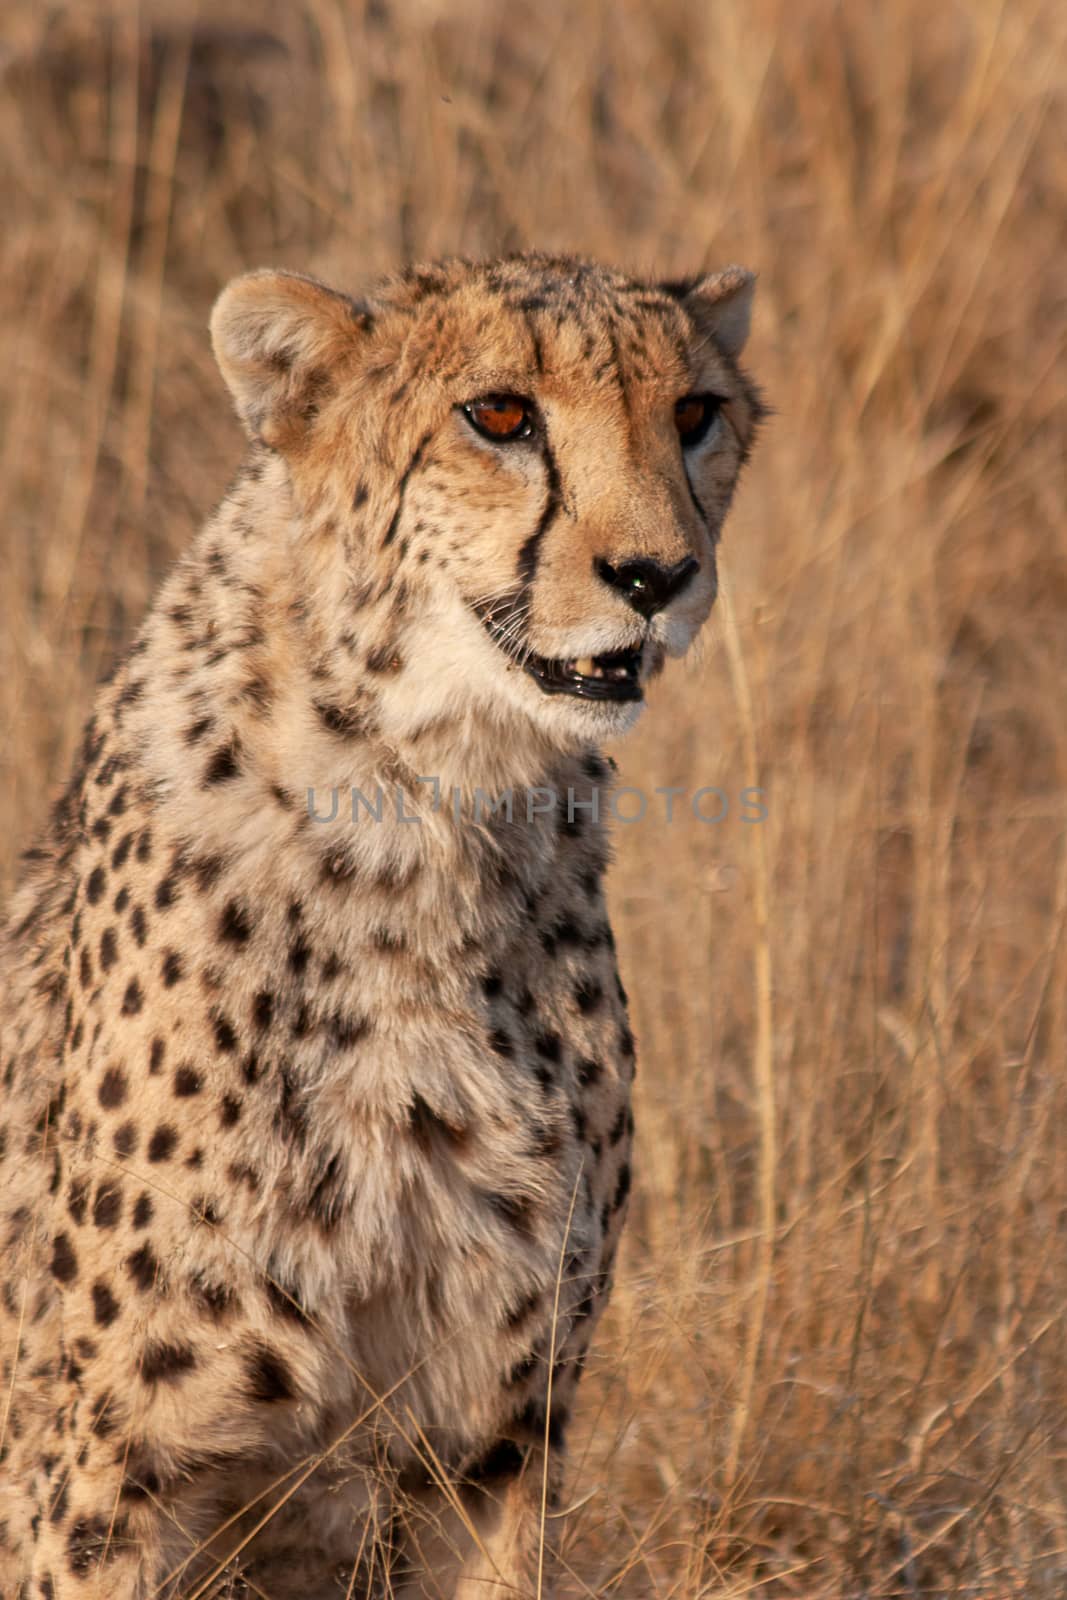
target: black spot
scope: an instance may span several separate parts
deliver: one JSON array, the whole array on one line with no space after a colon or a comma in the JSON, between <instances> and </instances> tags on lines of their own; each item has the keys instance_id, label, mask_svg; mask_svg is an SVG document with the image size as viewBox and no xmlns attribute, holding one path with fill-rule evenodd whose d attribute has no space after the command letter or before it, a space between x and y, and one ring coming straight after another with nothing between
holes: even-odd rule
<instances>
[{"instance_id":1,"label":"black spot","mask_svg":"<svg viewBox=\"0 0 1067 1600\"><path fill-rule=\"evenodd\" d=\"M227 1095L222 1098L220 1109L220 1127L229 1128L233 1126L239 1121L242 1110L242 1101L237 1096Z\"/></svg>"},{"instance_id":2,"label":"black spot","mask_svg":"<svg viewBox=\"0 0 1067 1600\"><path fill-rule=\"evenodd\" d=\"M152 1041L149 1056L149 1073L156 1076L161 1069L165 1053L165 1045L163 1040L157 1036Z\"/></svg>"},{"instance_id":3,"label":"black spot","mask_svg":"<svg viewBox=\"0 0 1067 1600\"><path fill-rule=\"evenodd\" d=\"M583 1088L587 1088L597 1083L603 1075L603 1069L602 1064L591 1058L586 1058L579 1061L577 1068L578 1081Z\"/></svg>"},{"instance_id":4,"label":"black spot","mask_svg":"<svg viewBox=\"0 0 1067 1600\"><path fill-rule=\"evenodd\" d=\"M560 918L553 924L552 933L560 945L576 948L590 942L597 943L595 937L590 941L576 922L570 918Z\"/></svg>"},{"instance_id":5,"label":"black spot","mask_svg":"<svg viewBox=\"0 0 1067 1600\"><path fill-rule=\"evenodd\" d=\"M143 909L139 905L134 907L131 916L131 928L138 946L143 948L147 938L146 919Z\"/></svg>"},{"instance_id":6,"label":"black spot","mask_svg":"<svg viewBox=\"0 0 1067 1600\"><path fill-rule=\"evenodd\" d=\"M468 1141L470 1131L466 1126L451 1122L433 1109L422 1096L415 1093L409 1112L409 1131L418 1144L427 1152L433 1149L437 1138L454 1148L460 1148Z\"/></svg>"},{"instance_id":7,"label":"black spot","mask_svg":"<svg viewBox=\"0 0 1067 1600\"><path fill-rule=\"evenodd\" d=\"M544 1404L532 1399L523 1409L515 1419L515 1429L524 1433L540 1444L544 1441L546 1433L546 1414ZM551 1415L547 1420L547 1435L549 1448L558 1448L562 1445L568 1418L566 1408L555 1404Z\"/></svg>"},{"instance_id":8,"label":"black spot","mask_svg":"<svg viewBox=\"0 0 1067 1600\"><path fill-rule=\"evenodd\" d=\"M207 854L199 856L190 864L196 879L198 890L202 893L206 893L216 884L226 863L220 854Z\"/></svg>"},{"instance_id":9,"label":"black spot","mask_svg":"<svg viewBox=\"0 0 1067 1600\"><path fill-rule=\"evenodd\" d=\"M261 1182L259 1172L255 1168L247 1164L233 1162L228 1164L226 1170L228 1179L235 1188L246 1184L251 1193L255 1195L259 1190Z\"/></svg>"},{"instance_id":10,"label":"black spot","mask_svg":"<svg viewBox=\"0 0 1067 1600\"><path fill-rule=\"evenodd\" d=\"M116 913L122 913L126 908L129 903L130 895L129 889L124 885L116 895L113 904L113 908Z\"/></svg>"},{"instance_id":11,"label":"black spot","mask_svg":"<svg viewBox=\"0 0 1067 1600\"><path fill-rule=\"evenodd\" d=\"M98 1100L101 1106L107 1109L115 1108L124 1103L127 1097L127 1085L124 1073L118 1067L109 1067L103 1075L98 1088Z\"/></svg>"},{"instance_id":12,"label":"black spot","mask_svg":"<svg viewBox=\"0 0 1067 1600\"><path fill-rule=\"evenodd\" d=\"M366 734L368 730L367 715L353 707L344 707L316 702L314 708L323 725L327 730L341 738L346 739L358 738Z\"/></svg>"},{"instance_id":13,"label":"black spot","mask_svg":"<svg viewBox=\"0 0 1067 1600\"><path fill-rule=\"evenodd\" d=\"M127 1256L126 1261L127 1272L140 1291L146 1292L154 1286L159 1269L159 1263L150 1243L146 1241L138 1249Z\"/></svg>"},{"instance_id":14,"label":"black spot","mask_svg":"<svg viewBox=\"0 0 1067 1600\"><path fill-rule=\"evenodd\" d=\"M232 1025L224 1016L218 1015L213 1018L213 1028L217 1048L221 1052L231 1052L236 1048L237 1037Z\"/></svg>"},{"instance_id":15,"label":"black spot","mask_svg":"<svg viewBox=\"0 0 1067 1600\"><path fill-rule=\"evenodd\" d=\"M93 1285L91 1291L94 1319L98 1325L105 1327L112 1325L119 1314L120 1307L107 1283L98 1279Z\"/></svg>"},{"instance_id":16,"label":"black spot","mask_svg":"<svg viewBox=\"0 0 1067 1600\"><path fill-rule=\"evenodd\" d=\"M69 1284L77 1277L77 1259L67 1233L58 1233L53 1242L53 1254L51 1264L52 1274L59 1282Z\"/></svg>"},{"instance_id":17,"label":"black spot","mask_svg":"<svg viewBox=\"0 0 1067 1600\"><path fill-rule=\"evenodd\" d=\"M121 1213L122 1203L121 1187L115 1179L106 1179L101 1181L98 1187L93 1209L93 1221L95 1226L102 1229L110 1229L117 1225Z\"/></svg>"},{"instance_id":18,"label":"black spot","mask_svg":"<svg viewBox=\"0 0 1067 1600\"><path fill-rule=\"evenodd\" d=\"M253 1023L257 1029L266 1029L270 1027L273 1016L275 1002L274 995L267 991L261 991L256 994L253 1001L252 1012Z\"/></svg>"},{"instance_id":19,"label":"black spot","mask_svg":"<svg viewBox=\"0 0 1067 1600\"><path fill-rule=\"evenodd\" d=\"M108 927L104 932L101 938L99 959L102 970L106 972L113 966L117 958L117 940L115 931L113 927Z\"/></svg>"},{"instance_id":20,"label":"black spot","mask_svg":"<svg viewBox=\"0 0 1067 1600\"><path fill-rule=\"evenodd\" d=\"M613 1201L613 1210L618 1211L625 1201L630 1191L632 1179L630 1163L624 1163L620 1169Z\"/></svg>"},{"instance_id":21,"label":"black spot","mask_svg":"<svg viewBox=\"0 0 1067 1600\"><path fill-rule=\"evenodd\" d=\"M603 989L600 983L590 979L584 979L575 985L574 992L574 998L578 1008L583 1014L587 1014L597 1008L603 1001Z\"/></svg>"},{"instance_id":22,"label":"black spot","mask_svg":"<svg viewBox=\"0 0 1067 1600\"><path fill-rule=\"evenodd\" d=\"M221 938L238 945L246 943L251 936L252 924L248 911L233 900L225 906L221 917L219 931Z\"/></svg>"},{"instance_id":23,"label":"black spot","mask_svg":"<svg viewBox=\"0 0 1067 1600\"><path fill-rule=\"evenodd\" d=\"M493 1050L503 1057L511 1059L514 1055L514 1043L508 1034L503 1029L495 1029L490 1036L490 1043Z\"/></svg>"},{"instance_id":24,"label":"black spot","mask_svg":"<svg viewBox=\"0 0 1067 1600\"><path fill-rule=\"evenodd\" d=\"M296 1391L292 1375L282 1358L267 1345L259 1345L246 1355L244 1364L248 1380L248 1392L253 1399L265 1403L271 1403L294 1399Z\"/></svg>"},{"instance_id":25,"label":"black spot","mask_svg":"<svg viewBox=\"0 0 1067 1600\"><path fill-rule=\"evenodd\" d=\"M387 644L373 649L368 653L366 663L368 671L377 674L393 673L401 670L404 662L394 646Z\"/></svg>"},{"instance_id":26,"label":"black spot","mask_svg":"<svg viewBox=\"0 0 1067 1600\"><path fill-rule=\"evenodd\" d=\"M530 1197L491 1193L485 1193L483 1197L488 1206L500 1217L519 1232L528 1234L532 1218L533 1203Z\"/></svg>"},{"instance_id":27,"label":"black spot","mask_svg":"<svg viewBox=\"0 0 1067 1600\"><path fill-rule=\"evenodd\" d=\"M308 1196L307 1207L308 1212L326 1232L332 1231L341 1217L343 1204L344 1167L341 1156L335 1151L321 1168L315 1178Z\"/></svg>"},{"instance_id":28,"label":"black spot","mask_svg":"<svg viewBox=\"0 0 1067 1600\"><path fill-rule=\"evenodd\" d=\"M210 731L213 726L214 719L208 715L199 719L187 727L184 733L185 742L190 745L195 745Z\"/></svg>"},{"instance_id":29,"label":"black spot","mask_svg":"<svg viewBox=\"0 0 1067 1600\"><path fill-rule=\"evenodd\" d=\"M148 1160L153 1163L162 1161L170 1158L174 1151L178 1141L178 1137L174 1128L168 1125L161 1125L153 1133L149 1141L147 1152Z\"/></svg>"},{"instance_id":30,"label":"black spot","mask_svg":"<svg viewBox=\"0 0 1067 1600\"><path fill-rule=\"evenodd\" d=\"M110 1392L106 1392L96 1397L91 1407L90 1414L90 1431L94 1436L102 1438L107 1437L114 1431L116 1424L112 1414L113 1396Z\"/></svg>"},{"instance_id":31,"label":"black spot","mask_svg":"<svg viewBox=\"0 0 1067 1600\"><path fill-rule=\"evenodd\" d=\"M79 1519L71 1527L67 1540L67 1557L68 1569L73 1576L80 1578L86 1577L104 1561L111 1561L117 1553L114 1540L120 1535L118 1525L105 1517L94 1516Z\"/></svg>"},{"instance_id":32,"label":"black spot","mask_svg":"<svg viewBox=\"0 0 1067 1600\"><path fill-rule=\"evenodd\" d=\"M539 1359L536 1353L532 1351L511 1367L507 1377L506 1382L508 1387L514 1387L526 1382L536 1370L539 1363Z\"/></svg>"},{"instance_id":33,"label":"black spot","mask_svg":"<svg viewBox=\"0 0 1067 1600\"><path fill-rule=\"evenodd\" d=\"M487 998L493 998L500 994L503 986L503 980L499 972L489 972L483 976L481 980L483 991Z\"/></svg>"},{"instance_id":34,"label":"black spot","mask_svg":"<svg viewBox=\"0 0 1067 1600\"><path fill-rule=\"evenodd\" d=\"M101 899L104 893L106 885L106 874L103 866L97 865L91 873L87 881L86 890L87 898L90 904L97 904Z\"/></svg>"},{"instance_id":35,"label":"black spot","mask_svg":"<svg viewBox=\"0 0 1067 1600\"><path fill-rule=\"evenodd\" d=\"M219 1322L236 1307L236 1296L233 1290L223 1282L211 1280L198 1271L189 1278L189 1289L198 1305Z\"/></svg>"},{"instance_id":36,"label":"black spot","mask_svg":"<svg viewBox=\"0 0 1067 1600\"><path fill-rule=\"evenodd\" d=\"M272 1309L281 1317L300 1324L305 1324L308 1320L308 1314L301 1302L296 1284L285 1281L272 1261L268 1266L266 1273L266 1293Z\"/></svg>"},{"instance_id":37,"label":"black spot","mask_svg":"<svg viewBox=\"0 0 1067 1600\"><path fill-rule=\"evenodd\" d=\"M540 1306L542 1299L542 1294L540 1290L535 1290L530 1293L506 1314L505 1325L510 1329L516 1329L526 1322Z\"/></svg>"},{"instance_id":38,"label":"black spot","mask_svg":"<svg viewBox=\"0 0 1067 1600\"><path fill-rule=\"evenodd\" d=\"M136 856L138 861L143 863L150 859L152 845L150 828L146 827L140 835L136 849Z\"/></svg>"},{"instance_id":39,"label":"black spot","mask_svg":"<svg viewBox=\"0 0 1067 1600\"><path fill-rule=\"evenodd\" d=\"M124 993L122 1008L122 1015L137 1015L143 1009L143 992L136 978L130 980Z\"/></svg>"},{"instance_id":40,"label":"black spot","mask_svg":"<svg viewBox=\"0 0 1067 1600\"><path fill-rule=\"evenodd\" d=\"M177 952L170 950L165 954L161 970L162 981L166 987L172 987L179 982L183 974L181 958Z\"/></svg>"},{"instance_id":41,"label":"black spot","mask_svg":"<svg viewBox=\"0 0 1067 1600\"><path fill-rule=\"evenodd\" d=\"M80 1226L84 1223L87 1205L88 1181L83 1178L74 1178L71 1183L68 1193L68 1210L76 1225Z\"/></svg>"},{"instance_id":42,"label":"black spot","mask_svg":"<svg viewBox=\"0 0 1067 1600\"><path fill-rule=\"evenodd\" d=\"M297 1087L290 1068L284 1064L280 1070L281 1090L276 1122L285 1136L302 1148L306 1142L307 1130L307 1114L297 1098Z\"/></svg>"},{"instance_id":43,"label":"black spot","mask_svg":"<svg viewBox=\"0 0 1067 1600\"><path fill-rule=\"evenodd\" d=\"M193 1096L201 1092L203 1082L200 1074L188 1064L184 1064L176 1070L174 1078L174 1093L176 1097L183 1098Z\"/></svg>"},{"instance_id":44,"label":"black spot","mask_svg":"<svg viewBox=\"0 0 1067 1600\"><path fill-rule=\"evenodd\" d=\"M289 966L294 973L303 973L306 969L311 952L310 947L303 935L299 935L289 947L288 958Z\"/></svg>"},{"instance_id":45,"label":"black spot","mask_svg":"<svg viewBox=\"0 0 1067 1600\"><path fill-rule=\"evenodd\" d=\"M219 747L214 753L205 770L204 777L204 784L210 786L229 781L236 777L240 770L238 761L239 744L235 736L226 744Z\"/></svg>"},{"instance_id":46,"label":"black spot","mask_svg":"<svg viewBox=\"0 0 1067 1600\"><path fill-rule=\"evenodd\" d=\"M128 1502L139 1502L154 1499L159 1495L162 1486L158 1471L145 1467L133 1472L128 1472L121 1482L120 1493L121 1499Z\"/></svg>"},{"instance_id":47,"label":"black spot","mask_svg":"<svg viewBox=\"0 0 1067 1600\"><path fill-rule=\"evenodd\" d=\"M342 1014L338 1012L329 1019L328 1026L330 1037L335 1047L342 1050L351 1048L369 1032L369 1023L362 1017Z\"/></svg>"},{"instance_id":48,"label":"black spot","mask_svg":"<svg viewBox=\"0 0 1067 1600\"><path fill-rule=\"evenodd\" d=\"M140 1376L144 1382L153 1385L163 1382L171 1383L180 1379L182 1375L196 1367L198 1358L192 1348L186 1344L161 1341L150 1341L145 1344L140 1363Z\"/></svg>"},{"instance_id":49,"label":"black spot","mask_svg":"<svg viewBox=\"0 0 1067 1600\"><path fill-rule=\"evenodd\" d=\"M619 1035L619 1048L623 1058L632 1060L635 1056L635 1044L633 1034L627 1025L623 1024L620 1028Z\"/></svg>"},{"instance_id":50,"label":"black spot","mask_svg":"<svg viewBox=\"0 0 1067 1600\"><path fill-rule=\"evenodd\" d=\"M155 904L158 909L166 909L170 907L176 902L178 895L178 882L175 874L169 872L157 885L155 896Z\"/></svg>"},{"instance_id":51,"label":"black spot","mask_svg":"<svg viewBox=\"0 0 1067 1600\"><path fill-rule=\"evenodd\" d=\"M139 1229L147 1226L153 1218L154 1210L152 1199L148 1192L142 1192L135 1204L131 1218L133 1228Z\"/></svg>"},{"instance_id":52,"label":"black spot","mask_svg":"<svg viewBox=\"0 0 1067 1600\"><path fill-rule=\"evenodd\" d=\"M552 1032L546 1031L539 1034L535 1041L535 1047L538 1053L546 1060L554 1064L559 1063L561 1056L561 1042L559 1036Z\"/></svg>"},{"instance_id":53,"label":"black spot","mask_svg":"<svg viewBox=\"0 0 1067 1600\"><path fill-rule=\"evenodd\" d=\"M517 1477L522 1471L527 1459L527 1452L513 1441L504 1439L497 1442L481 1457L465 1469L464 1476L467 1482L477 1485L493 1482L498 1483Z\"/></svg>"}]
</instances>

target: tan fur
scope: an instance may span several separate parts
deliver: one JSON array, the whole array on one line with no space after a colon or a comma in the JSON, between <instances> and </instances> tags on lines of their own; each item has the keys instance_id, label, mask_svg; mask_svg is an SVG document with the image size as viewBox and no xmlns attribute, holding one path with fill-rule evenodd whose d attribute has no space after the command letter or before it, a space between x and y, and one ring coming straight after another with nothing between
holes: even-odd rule
<instances>
[{"instance_id":1,"label":"tan fur","mask_svg":"<svg viewBox=\"0 0 1067 1600\"><path fill-rule=\"evenodd\" d=\"M629 726L640 707L545 694L521 663L643 646L646 675L687 647L715 599L715 542L760 409L735 360L747 330L751 278L737 270L682 286L644 285L585 262L533 257L412 269L358 303L297 275L252 274L227 288L212 317L215 351L253 445L239 478L162 590L132 651L98 699L80 761L16 898L4 942L2 1224L0 1594L123 1600L196 1593L236 1554L270 1596L533 1594L543 1488L557 1492L563 1432L588 1339L606 1297L629 1184L633 1052L600 883L608 851L603 823L565 800L606 802L607 769L595 745ZM698 562L687 588L648 621L598 574L597 561ZM494 390L534 398L548 437L502 447L474 434L460 406ZM710 437L683 462L672 409L690 391L724 397ZM352 821L350 795L382 786L383 816ZM531 788L554 788L561 807L526 815ZM482 803L513 790L513 820Z\"/></svg>"}]
</instances>

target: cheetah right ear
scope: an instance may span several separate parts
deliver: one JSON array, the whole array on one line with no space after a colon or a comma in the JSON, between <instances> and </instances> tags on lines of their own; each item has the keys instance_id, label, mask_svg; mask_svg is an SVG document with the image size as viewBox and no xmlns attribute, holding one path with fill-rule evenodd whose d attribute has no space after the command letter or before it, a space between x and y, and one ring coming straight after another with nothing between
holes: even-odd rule
<instances>
[{"instance_id":1,"label":"cheetah right ear","mask_svg":"<svg viewBox=\"0 0 1067 1600\"><path fill-rule=\"evenodd\" d=\"M371 327L371 315L355 301L307 276L265 269L236 278L222 291L213 308L210 324L214 355L245 429L252 438L284 451L300 447L322 400L334 386L336 372L358 349L360 332Z\"/></svg>"},{"instance_id":2,"label":"cheetah right ear","mask_svg":"<svg viewBox=\"0 0 1067 1600\"><path fill-rule=\"evenodd\" d=\"M755 275L747 269L734 265L721 270L663 284L663 288L681 302L700 331L711 336L720 349L735 359L744 347L750 330L752 303L756 282Z\"/></svg>"}]
</instances>

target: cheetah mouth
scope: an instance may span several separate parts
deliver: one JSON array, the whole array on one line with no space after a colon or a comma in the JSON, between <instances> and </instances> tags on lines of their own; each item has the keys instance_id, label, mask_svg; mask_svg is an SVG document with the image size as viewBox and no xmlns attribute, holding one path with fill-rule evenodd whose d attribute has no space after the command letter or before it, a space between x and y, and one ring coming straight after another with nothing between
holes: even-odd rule
<instances>
[{"instance_id":1,"label":"cheetah mouth","mask_svg":"<svg viewBox=\"0 0 1067 1600\"><path fill-rule=\"evenodd\" d=\"M644 697L641 679L643 649L634 647L585 658L547 658L534 655L522 660L522 667L546 694L564 694L583 699L623 702L641 701Z\"/></svg>"},{"instance_id":2,"label":"cheetah mouth","mask_svg":"<svg viewBox=\"0 0 1067 1600\"><path fill-rule=\"evenodd\" d=\"M516 612L512 599L474 607L489 636L511 663L525 672L545 694L564 695L585 700L620 703L644 700L642 681L646 652L643 644L585 657L549 658L529 651L515 626Z\"/></svg>"},{"instance_id":3,"label":"cheetah mouth","mask_svg":"<svg viewBox=\"0 0 1067 1600\"><path fill-rule=\"evenodd\" d=\"M520 667L536 684L542 694L569 694L570 698L594 701L613 701L617 704L645 699L641 678L646 677L645 667L649 666L653 675L657 668L656 658L646 662L646 644L625 646L624 650L606 650L598 656L539 656L527 648L517 627L517 607L513 597L473 607L493 642L514 667Z\"/></svg>"}]
</instances>

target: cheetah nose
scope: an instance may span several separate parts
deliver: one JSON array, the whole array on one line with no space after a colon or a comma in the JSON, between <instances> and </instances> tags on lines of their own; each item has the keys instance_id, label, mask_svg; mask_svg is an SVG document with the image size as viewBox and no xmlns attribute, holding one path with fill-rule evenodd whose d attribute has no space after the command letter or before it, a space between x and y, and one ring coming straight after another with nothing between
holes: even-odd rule
<instances>
[{"instance_id":1,"label":"cheetah nose","mask_svg":"<svg viewBox=\"0 0 1067 1600\"><path fill-rule=\"evenodd\" d=\"M687 587L699 569L699 562L690 555L670 567L649 559L637 559L625 562L616 567L603 558L597 558L594 565L598 577L622 595L634 610L647 619L663 609Z\"/></svg>"}]
</instances>

